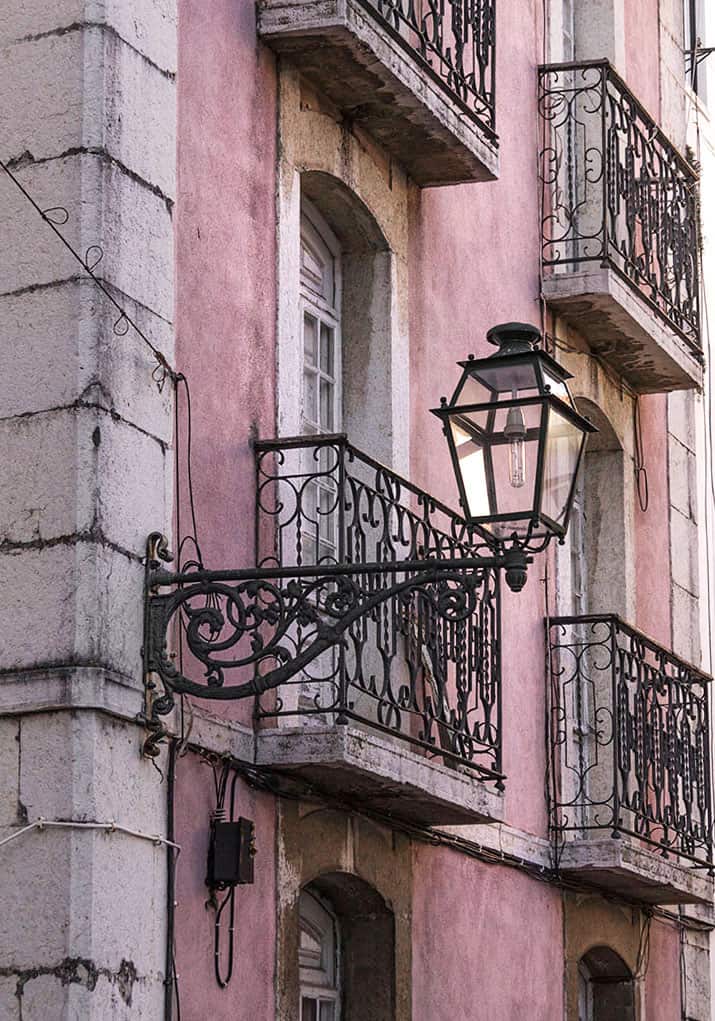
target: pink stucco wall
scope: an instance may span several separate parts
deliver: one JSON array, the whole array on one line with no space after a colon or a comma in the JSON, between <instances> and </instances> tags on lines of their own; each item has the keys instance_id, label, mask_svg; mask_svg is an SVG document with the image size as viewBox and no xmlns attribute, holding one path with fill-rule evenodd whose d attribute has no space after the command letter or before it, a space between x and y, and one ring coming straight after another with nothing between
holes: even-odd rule
<instances>
[{"instance_id":1,"label":"pink stucco wall","mask_svg":"<svg viewBox=\"0 0 715 1021\"><path fill-rule=\"evenodd\" d=\"M650 944L644 983L645 988L646 1016L654 1021L670 1021L681 1017L680 948L679 934L674 924L653 921L650 933Z\"/></svg>"},{"instance_id":2,"label":"pink stucco wall","mask_svg":"<svg viewBox=\"0 0 715 1021\"><path fill-rule=\"evenodd\" d=\"M460 372L455 364L472 352L482 357L494 350L485 341L486 331L496 323L515 320L541 324L539 293L540 228L535 158L537 143L536 89L523 84L535 81L535 67L541 60L542 36L538 10L525 16L525 5L517 0L498 4L498 104L501 172L498 182L422 191L414 207L410 275L412 478L456 507L456 488L439 422L426 411L438 405L441 394L451 395ZM519 781L507 785L507 815L512 824L543 834L546 825L543 793L544 753L544 631L543 563L535 564L526 587L519 596L504 592L503 657L504 769Z\"/></svg>"},{"instance_id":3,"label":"pink stucco wall","mask_svg":"<svg viewBox=\"0 0 715 1021\"><path fill-rule=\"evenodd\" d=\"M178 147L178 199L175 211L177 366L190 380L193 417L193 478L202 551L206 566L244 566L254 562L254 499L252 434L275 434L275 206L274 197L276 98L273 56L256 42L254 5L246 0L179 0ZM256 821L256 885L238 889L235 979L227 990L219 990L213 975L213 912L206 909L205 869L210 811L215 803L211 770L192 755L178 761L176 791L176 836L182 846L177 875L176 953L183 1018L218 1017L273 1021L275 936L274 799L254 794L240 781L238 812ZM251 700L237 705L215 704L215 712L249 721L252 708ZM189 518L184 475L181 508L184 532Z\"/></svg>"},{"instance_id":4,"label":"pink stucco wall","mask_svg":"<svg viewBox=\"0 0 715 1021\"><path fill-rule=\"evenodd\" d=\"M420 935L413 948L413 1021L518 1021L560 1021L563 1015L563 946L560 891L536 882L514 870L484 864L446 849L417 847L414 856L414 871L419 877L413 904L413 929Z\"/></svg>"},{"instance_id":5,"label":"pink stucco wall","mask_svg":"<svg viewBox=\"0 0 715 1021\"><path fill-rule=\"evenodd\" d=\"M176 882L176 968L179 978L181 1017L189 1021L202 1021L209 1018L230 1018L239 1021L274 1021L275 915L275 872L273 854L275 839L275 814L273 797L255 792L239 779L236 791L236 814L253 820L256 826L255 884L237 887L235 905L236 933L233 980L225 990L219 989L214 976L214 912L206 906L208 891L205 884L210 812L215 805L212 769L195 755L190 754L178 760L176 771L175 827L182 849L177 861ZM228 939L229 908L223 914L222 973L226 974Z\"/></svg>"},{"instance_id":6,"label":"pink stucco wall","mask_svg":"<svg viewBox=\"0 0 715 1021\"><path fill-rule=\"evenodd\" d=\"M255 491L251 437L275 435L275 229L276 97L274 59L268 50L257 43L253 3L217 0L208 7L200 0L181 0L179 9L178 140L178 199L175 212L176 252L177 365L190 381L192 405L193 482L197 500L198 534L206 567L243 566L254 562ZM181 477L182 532L188 531L189 513L185 472ZM219 712L249 720L251 705L227 706L224 702Z\"/></svg>"},{"instance_id":7,"label":"pink stucco wall","mask_svg":"<svg viewBox=\"0 0 715 1021\"><path fill-rule=\"evenodd\" d=\"M637 626L668 647L671 643L669 514L667 456L667 396L652 395L641 398L641 420L648 480L649 500L648 510L644 512L636 505L635 523L636 535L636 561L638 573L636 619ZM626 77L628 85L655 119L660 117L660 49L658 0L627 0L625 7L626 55Z\"/></svg>"},{"instance_id":8,"label":"pink stucco wall","mask_svg":"<svg viewBox=\"0 0 715 1021\"><path fill-rule=\"evenodd\" d=\"M255 38L255 8L251 0L179 0L179 199L175 211L177 275L177 365L190 379L193 405L194 482L204 560L208 566L243 566L254 562L254 485L250 436L275 434L275 283L276 80L273 56ZM454 485L439 424L426 412L454 387L457 359L488 353L483 335L490 326L509 319L541 323L538 274L540 243L536 162L537 133L535 67L542 59L541 4L501 0L498 4L498 87L501 175L497 182L414 193L411 212L410 295L411 476L415 482L456 505ZM492 1021L561 1021L563 1009L563 953L560 891L511 870L482 864L452 852L418 845L414 850L413 999L415 1020L488 1018ZM177 836L183 847L178 875L177 948L184 1014L187 1018L231 1017L241 1021L268 1021L273 1018L276 893L273 800L239 785L242 812L257 821L256 885L238 893L237 981L227 993L217 989L212 972L212 915L204 909L206 840L213 793L209 769L188 758L180 761L177 779ZM539 558L521 596L504 595L503 644L504 767L507 774L506 817L510 824L543 836L546 832L544 793L544 612L548 558ZM666 431L664 398L643 401L643 426L652 502L646 515L637 511L638 625L667 643L669 639ZM653 993L656 1021L673 1017L670 982L677 969L677 932L654 926L649 996ZM628 53L645 102L653 108L653 55L642 54L643 16L634 19L641 0L629 0L628 22L634 34ZM215 710L247 721L251 706Z\"/></svg>"}]
</instances>

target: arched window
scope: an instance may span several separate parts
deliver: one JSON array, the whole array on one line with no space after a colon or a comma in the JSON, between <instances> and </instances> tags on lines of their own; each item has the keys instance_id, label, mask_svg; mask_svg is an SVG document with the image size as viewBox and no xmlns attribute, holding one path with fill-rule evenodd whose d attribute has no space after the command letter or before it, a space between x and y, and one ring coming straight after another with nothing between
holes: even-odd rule
<instances>
[{"instance_id":1,"label":"arched window","mask_svg":"<svg viewBox=\"0 0 715 1021\"><path fill-rule=\"evenodd\" d=\"M612 612L627 620L633 617L634 592L632 464L613 426L602 410L590 400L576 398L578 409L596 425L599 431L590 438L578 478L575 498L564 550L558 555L559 591L559 613L563 615Z\"/></svg>"},{"instance_id":2,"label":"arched window","mask_svg":"<svg viewBox=\"0 0 715 1021\"><path fill-rule=\"evenodd\" d=\"M300 262L301 335L302 353L301 434L306 435L324 435L340 431L342 427L343 380L341 338L341 261L339 244L327 223L308 200L304 200L301 213ZM336 553L336 515L330 512L335 503L334 481L320 476L309 484L304 495L304 508L307 524L305 543L305 562L334 562ZM316 470L307 451L308 462L303 467L308 472Z\"/></svg>"},{"instance_id":3,"label":"arched window","mask_svg":"<svg viewBox=\"0 0 715 1021\"><path fill-rule=\"evenodd\" d=\"M395 989L394 914L377 891L358 877L347 873L323 874L302 889L299 900L298 962L300 1021L388 1021L395 1016Z\"/></svg>"},{"instance_id":4,"label":"arched window","mask_svg":"<svg viewBox=\"0 0 715 1021\"><path fill-rule=\"evenodd\" d=\"M635 992L633 976L630 970L621 957L608 947L598 946L588 951L580 960L578 972L579 991L578 1006L578 1021L635 1021Z\"/></svg>"},{"instance_id":5,"label":"arched window","mask_svg":"<svg viewBox=\"0 0 715 1021\"><path fill-rule=\"evenodd\" d=\"M302 324L303 389L302 394L302 432L306 434L323 434L339 431L342 425L341 281L341 261L339 244L326 222L311 203L304 198L301 215L300 256L301 260L300 277Z\"/></svg>"},{"instance_id":6,"label":"arched window","mask_svg":"<svg viewBox=\"0 0 715 1021\"><path fill-rule=\"evenodd\" d=\"M328 902L305 889L300 895L299 914L300 1021L338 1021L340 1004L340 944L337 918Z\"/></svg>"}]
</instances>

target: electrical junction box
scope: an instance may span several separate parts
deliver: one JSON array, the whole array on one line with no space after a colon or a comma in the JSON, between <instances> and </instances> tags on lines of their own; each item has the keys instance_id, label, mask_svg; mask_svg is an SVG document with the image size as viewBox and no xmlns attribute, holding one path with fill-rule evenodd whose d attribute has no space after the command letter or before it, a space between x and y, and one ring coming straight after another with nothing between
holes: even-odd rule
<instances>
[{"instance_id":1,"label":"electrical junction box","mask_svg":"<svg viewBox=\"0 0 715 1021\"><path fill-rule=\"evenodd\" d=\"M207 885L212 888L222 888L254 883L255 831L254 821L242 818L232 822L218 821L213 824L209 849Z\"/></svg>"}]
</instances>

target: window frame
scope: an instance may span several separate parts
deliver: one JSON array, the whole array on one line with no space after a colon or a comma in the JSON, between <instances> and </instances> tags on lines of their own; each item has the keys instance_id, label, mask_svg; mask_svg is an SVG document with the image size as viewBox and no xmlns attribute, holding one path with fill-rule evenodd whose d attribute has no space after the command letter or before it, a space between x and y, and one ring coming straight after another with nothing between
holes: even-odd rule
<instances>
[{"instance_id":1,"label":"window frame","mask_svg":"<svg viewBox=\"0 0 715 1021\"><path fill-rule=\"evenodd\" d=\"M299 1021L304 1021L303 1008L305 999L314 1000L317 1008L316 1019L320 1021L320 1005L328 1003L333 1005L333 1021L340 1021L342 992L341 939L340 927L337 915L328 902L308 889L302 889L299 899L299 933L297 950L299 971ZM304 929L315 939L321 943L321 961L324 953L330 956L331 963L329 968L325 968L326 976L326 983L307 980L304 974L305 967L301 962L301 936Z\"/></svg>"},{"instance_id":2,"label":"window frame","mask_svg":"<svg viewBox=\"0 0 715 1021\"><path fill-rule=\"evenodd\" d=\"M342 430L343 414L343 372L341 314L342 292L342 273L340 244L330 227L318 211L308 199L302 197L300 224L300 298L299 305L300 361L302 371L300 407L301 435L321 435ZM304 381L307 363L305 341L305 316L312 316L317 323L316 337L318 344L315 366L307 366L315 371L317 382L317 421L311 420L306 413ZM310 286L307 274L303 268L304 238L307 243L306 247L311 247L331 265L332 295L328 298ZM323 428L320 422L320 380L328 381L334 388L331 429ZM333 332L333 356L332 375L320 367L321 324Z\"/></svg>"}]
</instances>

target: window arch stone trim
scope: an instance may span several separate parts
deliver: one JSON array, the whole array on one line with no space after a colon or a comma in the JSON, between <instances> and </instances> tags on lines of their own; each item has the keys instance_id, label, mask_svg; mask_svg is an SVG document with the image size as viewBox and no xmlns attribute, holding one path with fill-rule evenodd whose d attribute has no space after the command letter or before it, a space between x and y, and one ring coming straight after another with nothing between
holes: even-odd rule
<instances>
[{"instance_id":1,"label":"window arch stone trim","mask_svg":"<svg viewBox=\"0 0 715 1021\"><path fill-rule=\"evenodd\" d=\"M277 400L277 434L294 435L301 430L293 391L300 372L298 322L295 296L299 290L299 248L301 193L317 207L341 242L343 250L343 331L346 375L355 377L346 388L346 428L355 444L405 475L409 470L409 418L408 257L409 189L406 177L370 139L354 134L327 102L308 87L288 64L281 67L279 79L279 169L277 203L278 300L277 317L278 357ZM380 428L374 428L378 409ZM362 312L351 316L351 308Z\"/></svg>"},{"instance_id":2,"label":"window arch stone trim","mask_svg":"<svg viewBox=\"0 0 715 1021\"><path fill-rule=\"evenodd\" d=\"M341 1015L341 1021L411 1021L411 941L412 866L410 840L364 818L302 802L282 801L278 808L278 884L276 1021L296 1021L299 988L298 955L299 906L301 891L308 887L329 900L338 917L346 948L343 957L343 980L346 991L345 1009ZM368 945L362 934L363 927L380 936L373 948L392 943L392 1002L389 1015L377 1014L378 1005L363 999L350 1011L350 987L360 979L356 972L373 967L367 957ZM350 940L365 942L364 952L353 959L353 975L348 962Z\"/></svg>"}]
</instances>

